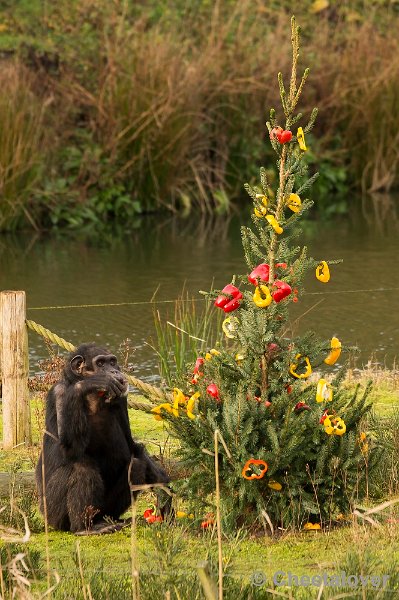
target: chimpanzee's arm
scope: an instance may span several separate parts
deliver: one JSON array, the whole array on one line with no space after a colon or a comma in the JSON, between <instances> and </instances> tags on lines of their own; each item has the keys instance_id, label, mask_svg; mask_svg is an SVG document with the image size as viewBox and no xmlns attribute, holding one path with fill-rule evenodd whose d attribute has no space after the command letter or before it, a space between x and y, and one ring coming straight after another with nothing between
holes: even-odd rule
<instances>
[{"instance_id":1,"label":"chimpanzee's arm","mask_svg":"<svg viewBox=\"0 0 399 600\"><path fill-rule=\"evenodd\" d=\"M86 400L86 396L91 393L101 390L115 394L119 392L121 384L108 374L102 373L97 375L88 377L73 384L60 384L56 398L58 433L58 437L67 457L73 460L82 457L89 443L89 432L88 409Z\"/></svg>"},{"instance_id":2,"label":"chimpanzee's arm","mask_svg":"<svg viewBox=\"0 0 399 600\"><path fill-rule=\"evenodd\" d=\"M67 458L75 460L83 455L88 443L88 425L87 412L85 400L85 394L80 386L79 388L80 383L67 385L61 384L55 387L58 433L58 438Z\"/></svg>"},{"instance_id":3,"label":"chimpanzee's arm","mask_svg":"<svg viewBox=\"0 0 399 600\"><path fill-rule=\"evenodd\" d=\"M121 396L115 400L115 408L117 412L117 418L124 435L124 437L128 445L130 451L135 457L139 445L133 440L131 432L128 414L127 401L127 396Z\"/></svg>"}]
</instances>

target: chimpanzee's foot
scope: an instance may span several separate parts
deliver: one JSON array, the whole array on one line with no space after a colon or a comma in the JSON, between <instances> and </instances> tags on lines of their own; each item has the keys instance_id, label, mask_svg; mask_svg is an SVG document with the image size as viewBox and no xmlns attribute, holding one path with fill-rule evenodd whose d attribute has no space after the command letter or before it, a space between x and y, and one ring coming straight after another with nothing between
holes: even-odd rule
<instances>
[{"instance_id":1,"label":"chimpanzee's foot","mask_svg":"<svg viewBox=\"0 0 399 600\"><path fill-rule=\"evenodd\" d=\"M90 529L82 530L74 533L75 535L82 536L101 535L110 534L121 530L131 525L131 519L124 520L112 522L106 521L100 521L92 526Z\"/></svg>"}]
</instances>

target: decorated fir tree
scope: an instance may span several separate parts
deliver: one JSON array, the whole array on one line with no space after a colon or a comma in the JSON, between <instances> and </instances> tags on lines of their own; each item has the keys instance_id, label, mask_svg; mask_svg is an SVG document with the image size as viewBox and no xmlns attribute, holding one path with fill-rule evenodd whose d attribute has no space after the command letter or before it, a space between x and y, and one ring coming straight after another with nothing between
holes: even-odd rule
<instances>
[{"instance_id":1,"label":"decorated fir tree","mask_svg":"<svg viewBox=\"0 0 399 600\"><path fill-rule=\"evenodd\" d=\"M359 424L370 408L366 391L350 391L342 385L343 370L334 366L341 354L341 342L335 337L328 341L319 341L313 332L294 337L289 318L290 305L302 298L304 273L311 269L322 285L328 284L335 261L309 258L306 248L291 244L299 233L298 222L313 203L305 197L316 176L308 177L306 163L306 135L313 127L318 111L314 109L306 126L298 126L303 116L295 111L309 72L307 68L297 86L297 65L299 50L299 30L292 18L293 62L288 90L280 73L278 79L285 124L271 109L268 127L268 138L277 156L278 188L273 191L264 168L260 168L260 181L257 187L245 186L252 202L252 227L242 227L242 242L248 269L244 275L235 275L219 293L209 292L206 297L215 304L215 310L226 312L223 328L225 342L216 349L212 349L187 368L187 380L176 382L172 404L164 403L154 409L156 417L168 420L172 432L179 440L179 455L188 475L180 485L180 493L187 499L201 506L201 514L212 512L215 484L213 447L215 429L219 430L225 443L219 447L221 505L225 525L234 528L237 523L257 527L267 515L275 527L318 527L348 512L354 500L364 496L367 474L373 466L373 454Z\"/></svg>"}]
</instances>

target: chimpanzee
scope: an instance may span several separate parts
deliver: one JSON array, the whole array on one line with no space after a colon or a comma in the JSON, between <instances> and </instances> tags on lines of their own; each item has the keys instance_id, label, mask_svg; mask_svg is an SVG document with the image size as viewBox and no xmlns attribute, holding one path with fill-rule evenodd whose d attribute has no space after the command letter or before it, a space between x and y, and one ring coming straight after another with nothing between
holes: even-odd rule
<instances>
[{"instance_id":1,"label":"chimpanzee","mask_svg":"<svg viewBox=\"0 0 399 600\"><path fill-rule=\"evenodd\" d=\"M46 398L46 429L44 435L42 452L36 469L36 479L39 495L40 508L43 513L45 496L48 523L56 529L75 532L91 531L101 533L109 531L109 524L103 518L118 519L130 507L131 495L129 480L132 485L168 483L169 479L162 467L148 455L143 445L136 442L132 437L128 420L127 401L127 380L120 370L115 356L107 350L92 343L82 345L67 357L62 379L51 388Z\"/></svg>"}]
</instances>

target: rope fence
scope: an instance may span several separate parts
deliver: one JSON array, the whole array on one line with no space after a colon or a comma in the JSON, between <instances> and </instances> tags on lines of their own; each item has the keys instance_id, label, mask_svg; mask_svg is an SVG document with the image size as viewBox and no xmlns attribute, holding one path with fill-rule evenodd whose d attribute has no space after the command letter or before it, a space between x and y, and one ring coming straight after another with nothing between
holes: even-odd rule
<instances>
[{"instance_id":1,"label":"rope fence","mask_svg":"<svg viewBox=\"0 0 399 600\"><path fill-rule=\"evenodd\" d=\"M112 303L81 304L69 305L42 306L38 307L29 307L28 311L55 310L87 308L104 308L109 307L132 306L147 305L150 303L155 305L166 304L173 304L178 301L180 303L204 302L206 298L192 298L186 299L180 298L178 299L158 300ZM392 288L381 288L363 289L341 290L313 292L304 292L303 295L308 296L320 295L324 296L340 294L365 293L392 292L399 291L399 287L394 287Z\"/></svg>"},{"instance_id":2,"label":"rope fence","mask_svg":"<svg viewBox=\"0 0 399 600\"><path fill-rule=\"evenodd\" d=\"M33 331L46 340L60 347L68 352L73 352L76 348L73 344L33 320L27 319L26 300L26 295L24 291L8 291L0 291L0 350L2 417L3 425L3 450L10 450L22 445L31 445L31 410L28 386L29 376L29 363L28 330ZM129 374L127 378L129 383L140 391L146 401L129 399L129 406L137 410L148 412L157 404L171 399L170 392L160 389Z\"/></svg>"},{"instance_id":3,"label":"rope fence","mask_svg":"<svg viewBox=\"0 0 399 600\"><path fill-rule=\"evenodd\" d=\"M1 291L0 296L0 354L2 397L3 435L3 449L11 449L21 444L30 444L31 439L30 418L30 402L28 390L29 364L28 341L28 329L68 352L73 352L76 348L73 344L31 319L27 319L26 296L24 291ZM138 400L129 400L130 407L148 413L156 404L171 400L171 392L142 381L129 373L127 377L129 383L140 391L145 398L145 402ZM180 298L169 300L158 300L128 302L32 307L28 310L48 310L82 308L148 305L173 304L177 302L203 302L205 298L191 299ZM365 294L395 292L399 291L397 286L387 288L353 289L329 292L309 292L305 295L355 294L360 293Z\"/></svg>"}]
</instances>

